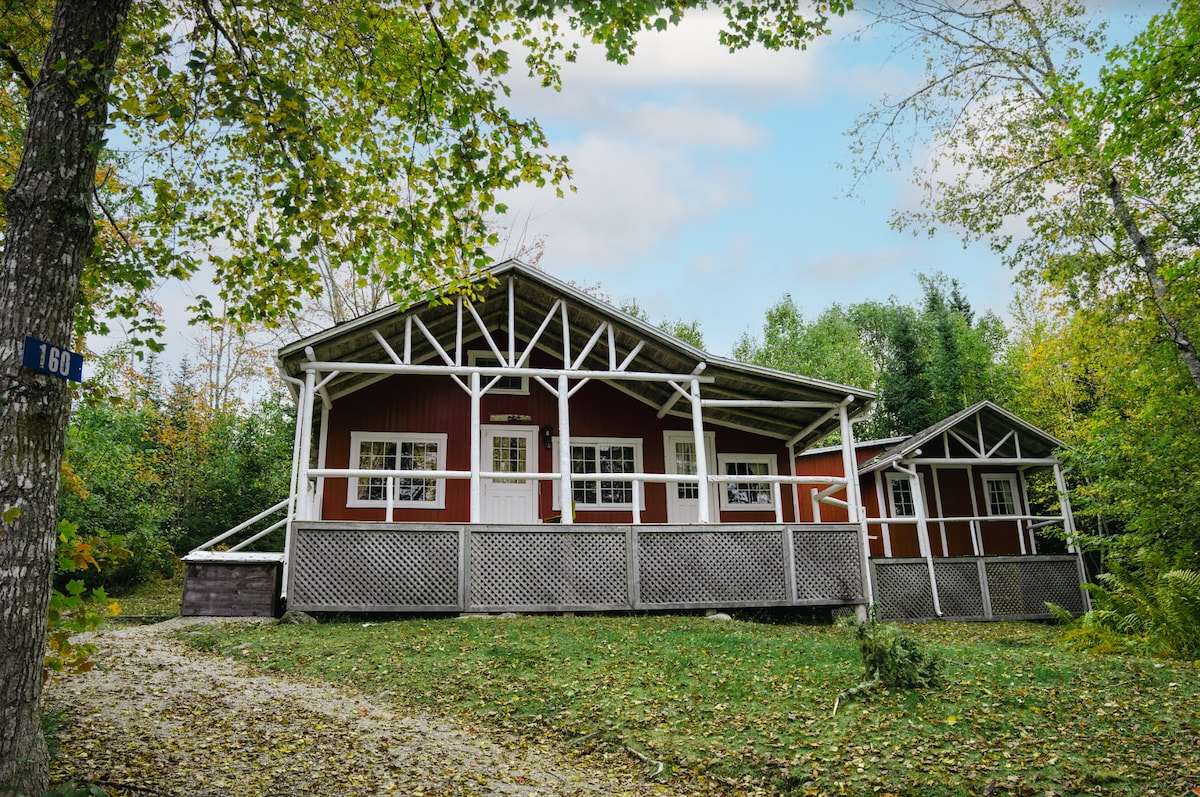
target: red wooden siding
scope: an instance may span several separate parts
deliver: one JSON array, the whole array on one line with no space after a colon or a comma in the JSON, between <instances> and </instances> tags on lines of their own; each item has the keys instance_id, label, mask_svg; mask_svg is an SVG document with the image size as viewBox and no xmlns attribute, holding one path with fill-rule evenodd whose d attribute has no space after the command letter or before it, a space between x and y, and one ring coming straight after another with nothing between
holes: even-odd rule
<instances>
[{"instance_id":1,"label":"red wooden siding","mask_svg":"<svg viewBox=\"0 0 1200 797\"><path fill-rule=\"evenodd\" d=\"M984 553L988 555L1016 555L1021 553L1021 537L1025 535L1026 552L1030 552L1028 535L1023 529L1019 531L1017 522L1012 521L980 521L980 532ZM987 496L983 483L983 475L994 475L1017 474L1016 468L991 466L974 468L974 484L979 503L979 516L988 515ZM1019 478L1016 494L1018 514L1028 514L1028 508Z\"/></svg>"},{"instance_id":2,"label":"red wooden siding","mask_svg":"<svg viewBox=\"0 0 1200 797\"><path fill-rule=\"evenodd\" d=\"M395 375L335 401L330 411L325 467L350 468L351 432L439 433L447 435L446 469L470 470L470 399L466 392L446 376ZM596 437L641 438L644 473L664 473L664 430L692 431L691 419L668 416L658 420L655 410L609 384L592 380L570 399L570 429L572 438ZM488 425L493 414L527 415L531 419L513 423L519 426L551 426L558 437L558 400L531 378L528 395L486 394L481 401L482 423ZM445 480L445 509L396 508L394 516L398 522L468 522L470 513L470 484L468 479ZM783 441L738 430L713 427L718 453L775 454L778 474L790 473ZM326 479L322 518L328 520L384 520L385 509L347 507L347 478ZM646 483L643 523L667 522L666 485ZM632 519L631 510L578 510L577 522L628 523ZM734 523L775 522L774 510L721 512L720 521ZM539 487L538 517L543 519L560 514L553 506L554 483L544 480ZM551 452L537 440L538 472L549 473L557 469ZM537 350L531 359L534 367L554 367L554 357ZM784 521L794 522L790 493L785 485L783 492Z\"/></svg>"},{"instance_id":3,"label":"red wooden siding","mask_svg":"<svg viewBox=\"0 0 1200 797\"><path fill-rule=\"evenodd\" d=\"M972 503L967 468L937 468L938 484L940 492L941 510L940 517L967 517L975 515ZM930 529L931 540L935 554L955 556L969 556L974 554L969 521L942 523L937 524ZM947 550L942 550L942 525L945 525L945 538Z\"/></svg>"},{"instance_id":4,"label":"red wooden siding","mask_svg":"<svg viewBox=\"0 0 1200 797\"><path fill-rule=\"evenodd\" d=\"M841 449L799 456L797 460L797 474L803 476L827 476L840 477L844 474ZM861 493L869 517L878 517L878 503L873 481L861 481ZM815 522L811 497L812 486L802 484L801 489L800 513L802 522ZM820 508L820 518L822 522L848 522L848 514L846 510L834 505L822 504ZM873 458L884 450L884 446L859 446L856 450L857 463L861 465ZM834 498L845 500L846 496L844 489L832 494Z\"/></svg>"}]
</instances>

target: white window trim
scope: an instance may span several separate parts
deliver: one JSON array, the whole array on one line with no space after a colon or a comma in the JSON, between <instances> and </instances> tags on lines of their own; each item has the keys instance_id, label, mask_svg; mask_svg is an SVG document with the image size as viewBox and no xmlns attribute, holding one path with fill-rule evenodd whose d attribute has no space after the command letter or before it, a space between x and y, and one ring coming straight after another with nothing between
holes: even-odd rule
<instances>
[{"instance_id":1,"label":"white window trim","mask_svg":"<svg viewBox=\"0 0 1200 797\"><path fill-rule=\"evenodd\" d=\"M516 378L520 380L520 389L495 387L489 389L488 394L529 395L529 378L525 376L515 376L505 378ZM478 365L478 360L482 358L490 362L494 361L495 365L488 364L482 367L499 367L499 362L494 353L489 350L468 350L468 365L474 367ZM481 382L484 387L493 377L481 376Z\"/></svg>"},{"instance_id":2,"label":"white window trim","mask_svg":"<svg viewBox=\"0 0 1200 797\"><path fill-rule=\"evenodd\" d=\"M437 470L445 470L447 434L376 432L355 431L351 433L350 456L350 467L355 470L360 466L361 446L363 442L396 442L398 449L400 444L407 442L434 442L438 444L438 455ZM444 509L446 496L446 479L436 479L436 500L429 501L394 500L392 504L394 508ZM348 481L347 508L387 508L387 499L377 500L358 499L359 477L350 477Z\"/></svg>"},{"instance_id":3,"label":"white window trim","mask_svg":"<svg viewBox=\"0 0 1200 797\"><path fill-rule=\"evenodd\" d=\"M983 491L983 497L988 517L1009 517L1008 513L998 514L992 511L991 492L988 482L1009 482L1014 505L1012 515L1018 515L1022 514L1022 497L1019 487L1016 474L1004 473L982 473L981 480Z\"/></svg>"},{"instance_id":4,"label":"white window trim","mask_svg":"<svg viewBox=\"0 0 1200 797\"><path fill-rule=\"evenodd\" d=\"M584 445L632 446L634 450L634 474L643 474L643 438L572 437L570 441L571 446ZM617 503L575 504L576 510L598 511L621 510L632 510L634 505L630 502ZM554 480L552 508L559 511L562 507L562 480ZM552 443L552 459L555 473L561 473L559 450L560 438L554 437ZM644 511L646 507L645 500L646 485L643 481L640 486L640 509ZM624 474L610 474L613 478L604 480L613 481L633 481Z\"/></svg>"},{"instance_id":5,"label":"white window trim","mask_svg":"<svg viewBox=\"0 0 1200 797\"><path fill-rule=\"evenodd\" d=\"M918 487L913 478L905 474L897 473L885 473L887 508L887 517L895 519L915 520L917 516L916 509L916 503L918 499L916 491ZM895 509L895 502L893 484L897 482L907 482L912 496L913 504L913 514L909 515L898 514Z\"/></svg>"},{"instance_id":6,"label":"white window trim","mask_svg":"<svg viewBox=\"0 0 1200 797\"><path fill-rule=\"evenodd\" d=\"M767 483L768 489L769 502L754 504L730 503L728 499L728 492L731 482L718 482L714 484L719 490L719 507L721 511L775 511L775 491L772 483ZM732 454L718 454L717 461L717 474L723 477L727 475L726 465L730 463L765 463L768 467L768 476L777 476L777 456L770 454ZM747 477L744 481L753 482L753 477Z\"/></svg>"}]
</instances>

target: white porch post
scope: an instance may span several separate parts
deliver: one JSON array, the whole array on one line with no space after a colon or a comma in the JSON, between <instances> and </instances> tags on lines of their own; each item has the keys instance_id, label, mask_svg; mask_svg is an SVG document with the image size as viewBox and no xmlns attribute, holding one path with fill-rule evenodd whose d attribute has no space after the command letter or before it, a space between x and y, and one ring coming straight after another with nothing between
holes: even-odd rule
<instances>
[{"instance_id":1,"label":"white porch post","mask_svg":"<svg viewBox=\"0 0 1200 797\"><path fill-rule=\"evenodd\" d=\"M984 550L981 525L980 524L980 511L975 482L975 472L973 466L967 465L967 476L973 516L970 525L972 537L973 555L977 557L984 555Z\"/></svg>"},{"instance_id":2,"label":"white porch post","mask_svg":"<svg viewBox=\"0 0 1200 797\"><path fill-rule=\"evenodd\" d=\"M312 421L315 392L315 372L308 369L305 373L305 384L302 393L302 401L297 422L300 426L301 443L298 461L296 519L310 520L312 499L308 474L311 454Z\"/></svg>"},{"instance_id":3,"label":"white porch post","mask_svg":"<svg viewBox=\"0 0 1200 797\"><path fill-rule=\"evenodd\" d=\"M848 517L849 522L858 523L861 518L861 499L857 474L857 464L854 449L854 437L852 427L849 421L849 415L846 405L842 404L839 409L839 421L842 444L843 473L846 479L846 493Z\"/></svg>"},{"instance_id":4,"label":"white porch post","mask_svg":"<svg viewBox=\"0 0 1200 797\"><path fill-rule=\"evenodd\" d=\"M910 465L911 470L906 470L897 463L896 468L910 476L918 530L918 539L922 555L926 560L935 615L941 617L943 613L940 604L940 599L928 530L928 515L922 485L922 480L917 465Z\"/></svg>"},{"instance_id":5,"label":"white porch post","mask_svg":"<svg viewBox=\"0 0 1200 797\"><path fill-rule=\"evenodd\" d=\"M330 409L330 405L323 403L321 410L319 432L317 443L317 467L322 468L326 467ZM313 508L315 513L319 516L323 509L323 504L325 477L318 477L314 483L314 495Z\"/></svg>"},{"instance_id":6,"label":"white porch post","mask_svg":"<svg viewBox=\"0 0 1200 797\"><path fill-rule=\"evenodd\" d=\"M470 523L481 523L481 484L481 379L479 371L473 371L470 375L470 464Z\"/></svg>"},{"instance_id":7,"label":"white porch post","mask_svg":"<svg viewBox=\"0 0 1200 797\"><path fill-rule=\"evenodd\" d=\"M1064 475L1061 466L1056 463L1053 467L1054 477L1060 505L1060 512L1063 518L1064 528L1069 552L1078 553L1078 547L1076 543L1076 529Z\"/></svg>"},{"instance_id":8,"label":"white porch post","mask_svg":"<svg viewBox=\"0 0 1200 797\"><path fill-rule=\"evenodd\" d=\"M861 509L862 504L857 473L857 464L853 429L849 419L848 399L838 407L843 466L843 473L846 480L846 497L848 522L858 524L860 530L862 581L864 588L864 595L868 606L874 603L873 586L871 582L869 564L870 552L868 536L869 532L867 520Z\"/></svg>"},{"instance_id":9,"label":"white porch post","mask_svg":"<svg viewBox=\"0 0 1200 797\"><path fill-rule=\"evenodd\" d=\"M1081 583L1086 582L1087 578L1086 570L1081 551L1077 543L1077 530L1074 520L1065 478L1060 464L1056 462L1053 467L1053 471L1060 504L1060 511L1063 518L1064 530L1068 546L1068 551L1075 554L1076 558L1078 575ZM1083 589L1084 605L1085 611L1091 611L1092 607L1089 593Z\"/></svg>"},{"instance_id":10,"label":"white porch post","mask_svg":"<svg viewBox=\"0 0 1200 797\"><path fill-rule=\"evenodd\" d=\"M710 487L708 479L707 456L705 448L704 432L699 380L692 378L690 385L690 396L692 419L695 444L696 474L698 482L698 522L703 524L711 522L709 507L709 491Z\"/></svg>"},{"instance_id":11,"label":"white porch post","mask_svg":"<svg viewBox=\"0 0 1200 797\"><path fill-rule=\"evenodd\" d=\"M561 510L561 523L572 524L574 520L573 481L572 476L569 409L569 389L567 374L559 374L557 384L559 423L559 454Z\"/></svg>"},{"instance_id":12,"label":"white porch post","mask_svg":"<svg viewBox=\"0 0 1200 797\"><path fill-rule=\"evenodd\" d=\"M1022 555L1026 555L1026 538L1028 537L1029 554L1037 555L1037 549L1032 520L1019 520L1017 524L1020 537L1020 551ZM1023 470L1018 470L1017 475L1018 486L1016 499L1020 505L1017 511L1026 515L1033 515L1032 509L1029 505L1027 487Z\"/></svg>"},{"instance_id":13,"label":"white porch post","mask_svg":"<svg viewBox=\"0 0 1200 797\"><path fill-rule=\"evenodd\" d=\"M300 454L302 446L302 418L306 392L305 383L301 380L283 376L286 381L294 383L297 387L297 412L294 431L290 481L289 486L289 511L288 535L290 538L291 521L295 519L298 508L298 485L300 466Z\"/></svg>"},{"instance_id":14,"label":"white porch post","mask_svg":"<svg viewBox=\"0 0 1200 797\"><path fill-rule=\"evenodd\" d=\"M800 497L801 485L797 483L789 486L789 490L793 511L793 522L797 524L801 522L800 504ZM787 445L786 450L789 461L789 472L792 477L798 476L796 461L796 456L794 445ZM814 507L814 522L819 522L819 517Z\"/></svg>"},{"instance_id":15,"label":"white porch post","mask_svg":"<svg viewBox=\"0 0 1200 797\"><path fill-rule=\"evenodd\" d=\"M290 555L294 530L293 526L296 519L299 501L297 487L299 476L300 455L302 440L301 408L305 400L305 385L303 381L286 375L282 376L286 382L296 385L298 392L297 414L294 431L290 481L289 486L289 501L283 549L283 561L281 578L282 584L281 597L287 598Z\"/></svg>"}]
</instances>

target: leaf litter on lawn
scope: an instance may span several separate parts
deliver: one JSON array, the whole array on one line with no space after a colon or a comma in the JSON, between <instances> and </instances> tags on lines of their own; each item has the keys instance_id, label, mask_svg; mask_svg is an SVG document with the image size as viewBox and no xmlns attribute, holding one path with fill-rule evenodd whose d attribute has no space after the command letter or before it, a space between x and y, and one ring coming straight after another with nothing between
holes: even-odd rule
<instances>
[{"instance_id":1,"label":"leaf litter on lawn","mask_svg":"<svg viewBox=\"0 0 1200 797\"><path fill-rule=\"evenodd\" d=\"M521 737L490 733L443 718L401 711L387 701L365 695L348 684L336 686L301 677L256 673L237 663L191 651L149 626L97 634L101 665L87 675L53 684L47 690L47 706L65 711L66 723L60 732L63 753L53 766L56 779L78 778L103 784L114 794L221 795L255 797L267 795L370 795L390 793L413 795L669 795L677 793L671 786L647 779L645 762L607 747L561 753ZM230 649L242 662L251 658L237 647Z\"/></svg>"}]
</instances>

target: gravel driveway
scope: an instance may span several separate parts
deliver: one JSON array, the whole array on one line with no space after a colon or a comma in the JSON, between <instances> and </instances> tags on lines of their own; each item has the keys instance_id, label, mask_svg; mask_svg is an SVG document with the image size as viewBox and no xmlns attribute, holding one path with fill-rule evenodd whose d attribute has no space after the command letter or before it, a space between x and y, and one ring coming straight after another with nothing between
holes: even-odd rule
<instances>
[{"instance_id":1,"label":"gravel driveway","mask_svg":"<svg viewBox=\"0 0 1200 797\"><path fill-rule=\"evenodd\" d=\"M57 777L72 775L106 783L111 795L169 795L176 797L255 797L293 795L672 795L685 793L669 785L648 782L646 765L614 750L584 754L531 746L518 739L500 737L431 717L400 713L381 699L363 695L350 688L252 670L227 658L196 652L163 633L188 621L178 621L95 633L99 666L89 673L46 685L46 708L66 711L66 724L60 733L64 750L53 771Z\"/></svg>"}]
</instances>

